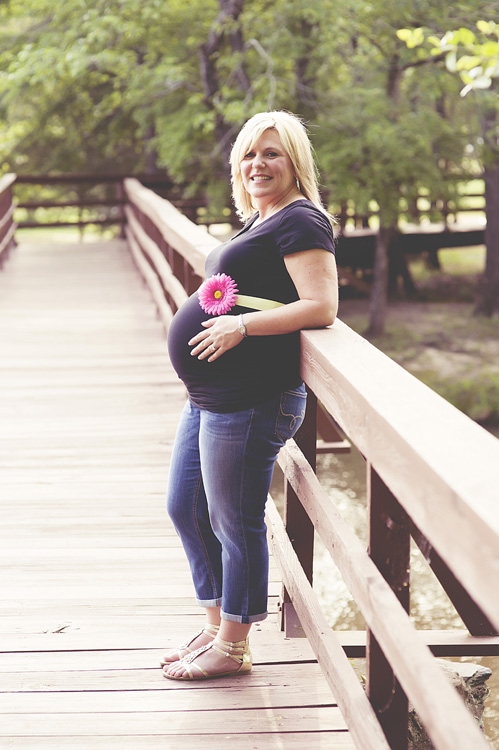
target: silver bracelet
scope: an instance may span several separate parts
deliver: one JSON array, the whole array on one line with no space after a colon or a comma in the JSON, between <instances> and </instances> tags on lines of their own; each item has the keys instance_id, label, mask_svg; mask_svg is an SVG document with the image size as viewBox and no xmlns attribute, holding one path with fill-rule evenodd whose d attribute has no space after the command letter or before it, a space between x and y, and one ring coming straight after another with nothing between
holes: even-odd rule
<instances>
[{"instance_id":1,"label":"silver bracelet","mask_svg":"<svg viewBox=\"0 0 499 750\"><path fill-rule=\"evenodd\" d=\"M248 336L246 327L243 321L243 314L240 314L238 318L238 332L245 338Z\"/></svg>"}]
</instances>

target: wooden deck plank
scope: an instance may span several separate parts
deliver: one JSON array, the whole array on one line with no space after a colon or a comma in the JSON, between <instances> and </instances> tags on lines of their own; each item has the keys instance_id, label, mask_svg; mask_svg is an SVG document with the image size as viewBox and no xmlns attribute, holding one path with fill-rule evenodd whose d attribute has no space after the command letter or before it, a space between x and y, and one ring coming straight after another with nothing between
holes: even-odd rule
<instances>
[{"instance_id":1,"label":"wooden deck plank","mask_svg":"<svg viewBox=\"0 0 499 750\"><path fill-rule=\"evenodd\" d=\"M164 646L153 648L128 648L118 645L115 649L97 648L90 650L77 649L64 651L19 651L3 654L0 663L0 692L14 682L14 678L2 678L3 673L48 672L64 672L118 669L153 669L157 667L164 652L174 643L178 643L178 635L173 635L169 638L164 638ZM305 672L309 674L308 665L315 661L312 651L306 639L284 640L272 625L262 636L258 634L252 634L252 651L255 664L288 663L308 664ZM185 629L179 621L176 628L176 633L185 635Z\"/></svg>"},{"instance_id":2,"label":"wooden deck plank","mask_svg":"<svg viewBox=\"0 0 499 750\"><path fill-rule=\"evenodd\" d=\"M159 701L153 697L157 693L172 693L171 697L163 697L161 705L171 710L173 706L182 711L203 709L256 708L264 706L295 705L336 705L317 665L303 664L273 665L272 669L257 665L250 675L239 678L220 678L217 682L179 683L166 679L162 676L158 661L151 659L150 668L81 670L74 665L74 670L14 673L0 675L0 715L7 713L36 713L39 707L42 712L54 712L53 692L57 692L57 712L77 712L81 710L99 710L99 695L102 699L102 706L108 705L108 699L118 706L108 710L119 711L134 710L134 706L147 706L139 710L161 710L161 708L147 708L150 704L156 706ZM5 691L9 685L17 688L15 693ZM186 690L192 690L187 700L182 693ZM129 694L135 695L136 702L131 701ZM96 708L82 708L91 705Z\"/></svg>"},{"instance_id":3,"label":"wooden deck plank","mask_svg":"<svg viewBox=\"0 0 499 750\"><path fill-rule=\"evenodd\" d=\"M194 632L203 626L202 615L188 615L179 613L174 617L146 617L138 618L126 617L122 623L119 618L107 617L101 620L93 619L89 620L60 616L64 610L38 618L38 632L34 634L20 630L14 633L8 631L1 635L3 656L0 671L4 671L9 655L16 656L19 664L21 655L32 652L49 655L48 663L58 663L60 653L68 652L72 654L79 652L85 655L79 658L73 655L74 661L78 663L92 659L91 652L100 653L105 650L120 650L120 652L143 651L141 667L156 667L161 653L181 642L187 632ZM312 662L316 660L306 639L285 639L277 629L274 616L265 627L253 628L251 641L255 663L264 663L305 661ZM50 631L60 630L60 632L44 632L44 629Z\"/></svg>"},{"instance_id":4,"label":"wooden deck plank","mask_svg":"<svg viewBox=\"0 0 499 750\"><path fill-rule=\"evenodd\" d=\"M142 736L97 737L88 735L83 738L72 735L40 737L3 737L4 747L13 750L97 750L157 750L197 750L207 748L213 748L214 740L212 735L191 735L184 733L167 738L162 735ZM244 735L219 734L216 738L217 750L233 750L236 742L238 750L304 750L333 750L356 750L348 733L340 731L331 732L319 731L286 734L266 733L252 733ZM230 727L225 722L224 727L227 731Z\"/></svg>"},{"instance_id":5,"label":"wooden deck plank","mask_svg":"<svg viewBox=\"0 0 499 750\"><path fill-rule=\"evenodd\" d=\"M200 627L204 615L195 605L187 562L164 509L170 451L185 392L168 362L164 332L123 242L21 246L12 253L0 276L0 496L0 651L0 746L25 750L161 748L176 750L213 746L245 750L341 748L351 750L354 746L306 639L286 640L276 626L277 599L282 585L274 563L271 567L269 619L254 626L251 639L256 669L246 677L191 684L165 680L158 665L163 652Z\"/></svg>"},{"instance_id":6,"label":"wooden deck plank","mask_svg":"<svg viewBox=\"0 0 499 750\"><path fill-rule=\"evenodd\" d=\"M226 711L212 710L193 711L123 712L91 713L18 714L2 717L0 736L55 736L67 734L69 730L78 736L97 734L115 736L131 734L142 735L161 734L166 737L187 732L192 735L220 735L225 727L231 727L233 735L253 733L324 731L345 731L346 727L338 709L334 707L302 707L296 708L267 707L262 709Z\"/></svg>"}]
</instances>

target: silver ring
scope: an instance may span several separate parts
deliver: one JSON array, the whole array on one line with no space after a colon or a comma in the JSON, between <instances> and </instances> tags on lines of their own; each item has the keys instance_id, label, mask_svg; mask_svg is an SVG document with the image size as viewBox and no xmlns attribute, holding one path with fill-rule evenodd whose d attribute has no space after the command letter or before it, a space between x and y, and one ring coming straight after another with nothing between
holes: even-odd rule
<instances>
[{"instance_id":1,"label":"silver ring","mask_svg":"<svg viewBox=\"0 0 499 750\"><path fill-rule=\"evenodd\" d=\"M210 348L212 352L216 352L216 349L213 343L212 343L210 347Z\"/></svg>"}]
</instances>

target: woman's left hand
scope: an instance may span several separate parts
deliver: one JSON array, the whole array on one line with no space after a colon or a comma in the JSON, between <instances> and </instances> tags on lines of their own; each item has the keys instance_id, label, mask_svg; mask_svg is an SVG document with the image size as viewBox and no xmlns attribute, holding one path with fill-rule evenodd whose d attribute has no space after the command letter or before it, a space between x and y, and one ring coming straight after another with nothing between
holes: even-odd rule
<instances>
[{"instance_id":1,"label":"woman's left hand","mask_svg":"<svg viewBox=\"0 0 499 750\"><path fill-rule=\"evenodd\" d=\"M244 339L238 330L238 318L233 315L225 315L214 318L202 322L202 324L207 330L202 331L190 340L187 345L194 346L190 356L197 356L199 360L206 359L211 362L219 358L222 354L238 345Z\"/></svg>"}]
</instances>

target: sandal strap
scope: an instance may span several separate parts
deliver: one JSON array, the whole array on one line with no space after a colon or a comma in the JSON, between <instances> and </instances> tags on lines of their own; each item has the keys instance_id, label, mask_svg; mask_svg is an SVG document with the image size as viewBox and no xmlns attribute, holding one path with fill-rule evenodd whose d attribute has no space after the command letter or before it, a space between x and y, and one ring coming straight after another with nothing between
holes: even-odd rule
<instances>
[{"instance_id":1,"label":"sandal strap","mask_svg":"<svg viewBox=\"0 0 499 750\"><path fill-rule=\"evenodd\" d=\"M211 643L204 645L193 651L188 654L180 660L184 665L192 663L200 654L210 649L214 644Z\"/></svg>"},{"instance_id":2,"label":"sandal strap","mask_svg":"<svg viewBox=\"0 0 499 750\"><path fill-rule=\"evenodd\" d=\"M183 650L187 649L193 641L197 639L200 635L204 634L215 637L217 634L220 626L208 624L203 628L197 632L175 650Z\"/></svg>"},{"instance_id":3,"label":"sandal strap","mask_svg":"<svg viewBox=\"0 0 499 750\"><path fill-rule=\"evenodd\" d=\"M244 656L249 653L249 640L247 639L237 642L229 642L222 639L217 635L215 639L209 646L222 655L235 661L240 664L243 664Z\"/></svg>"},{"instance_id":4,"label":"sandal strap","mask_svg":"<svg viewBox=\"0 0 499 750\"><path fill-rule=\"evenodd\" d=\"M208 650L213 649L222 655L235 661L241 664L244 659L244 655L249 654L249 639L238 642L228 642L221 639L217 636L214 641L201 647L190 653L181 660L183 664L191 664L201 654ZM200 667L197 667L203 671Z\"/></svg>"},{"instance_id":5,"label":"sandal strap","mask_svg":"<svg viewBox=\"0 0 499 750\"><path fill-rule=\"evenodd\" d=\"M161 665L164 666L181 660L194 651L191 645L198 637L204 634L211 638L215 638L218 632L220 625L207 624L204 628L198 631L178 647L168 650L164 658L161 662Z\"/></svg>"},{"instance_id":6,"label":"sandal strap","mask_svg":"<svg viewBox=\"0 0 499 750\"><path fill-rule=\"evenodd\" d=\"M187 649L191 643L201 635L203 634L204 630L205 629L201 629L191 636L179 646L176 649L172 649L178 651L180 650Z\"/></svg>"}]
</instances>

